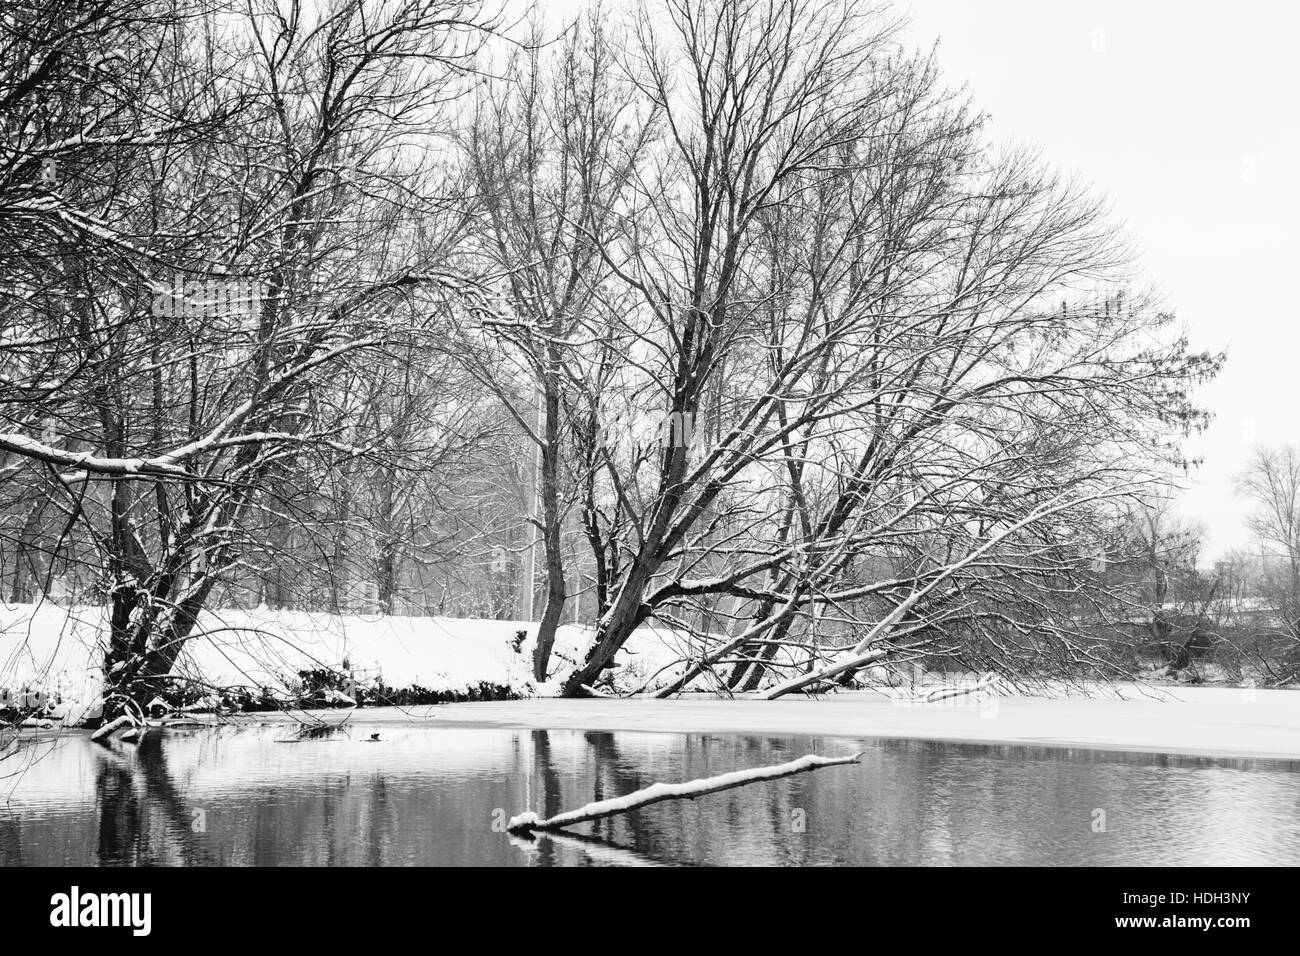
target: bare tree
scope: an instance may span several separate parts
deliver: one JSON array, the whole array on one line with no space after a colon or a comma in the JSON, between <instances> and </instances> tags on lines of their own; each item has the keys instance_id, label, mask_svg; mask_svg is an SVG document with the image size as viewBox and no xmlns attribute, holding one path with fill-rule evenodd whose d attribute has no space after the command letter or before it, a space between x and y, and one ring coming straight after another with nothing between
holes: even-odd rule
<instances>
[{"instance_id":1,"label":"bare tree","mask_svg":"<svg viewBox=\"0 0 1300 956\"><path fill-rule=\"evenodd\" d=\"M1251 463L1238 479L1238 492L1249 500L1255 509L1248 522L1249 527L1261 545L1261 574L1264 595L1288 646L1277 655L1284 661L1284 669L1293 675L1300 662L1297 646L1300 642L1300 452L1293 445L1277 449L1257 449Z\"/></svg>"},{"instance_id":2,"label":"bare tree","mask_svg":"<svg viewBox=\"0 0 1300 956\"><path fill-rule=\"evenodd\" d=\"M108 687L136 697L167 676L211 593L257 555L263 533L274 548L305 515L303 489L350 462L414 454L430 433L401 448L384 445L385 434L358 433L366 389L341 387L409 355L409 343L426 343L450 313L447 297L459 299L473 286L451 266L453 248L467 219L442 190L451 184L438 151L417 149L446 128L445 103L456 96L487 24L469 4L342 0L327 7L255 5L233 21L207 9L157 25L148 45L158 54L128 61L153 67L122 119L142 148L118 148L82 175L70 162L64 191L99 203L96 220L116 224L104 241L120 254L111 260L82 245L51 263L64 298L50 307L18 301L10 314L35 340L22 369L27 381L56 381L36 399L5 401L11 431L0 438L0 449L58 469L69 513L97 550L112 624L105 665ZM180 103L208 104L209 123L160 137L144 127L151 112L178 113ZM66 441L51 446L22 431L53 414Z\"/></svg>"},{"instance_id":3,"label":"bare tree","mask_svg":"<svg viewBox=\"0 0 1300 956\"><path fill-rule=\"evenodd\" d=\"M568 29L555 55L543 56L544 38L535 26L525 47L509 59L503 80L485 89L468 136L467 153L484 216L480 256L503 280L510 319L487 324L490 349L463 349L477 377L501 399L538 451L539 474L533 476L540 506L537 518L545 562L546 596L534 652L534 678L546 680L555 635L567 598L562 531L575 488L590 474L594 433L574 420L599 402L599 370L612 354L598 344L592 357L588 331L608 307L601 297L612 271L602 259L595 238L619 212L650 125L631 115L631 87L616 80L612 48L619 42L602 23L603 11L598 4ZM586 461L569 452L574 444L587 450Z\"/></svg>"},{"instance_id":4,"label":"bare tree","mask_svg":"<svg viewBox=\"0 0 1300 956\"><path fill-rule=\"evenodd\" d=\"M701 655L694 672L728 662L751 667L753 649L808 646L786 638L821 604L882 655L902 653L902 634L923 642L985 635L1007 660L1086 667L1096 655L1064 618L1024 622L961 598L973 588L1051 588L1081 564L1072 525L1087 526L1099 504L1139 492L1144 463L1177 456L1173 438L1201 423L1185 386L1216 368L1217 358L1189 353L1181 337L1160 335L1171 320L1132 296L1097 294L1098 283L1120 279L1123 253L1097 204L1023 155L991 156L979 136L980 120L938 85L930 59L905 57L881 14L834 4L668 3L667 24L639 19L633 59L642 95L663 115L667 136L637 172L637 201L599 237L604 261L638 298L619 329L639 377L624 388L629 401L670 421L712 422L712 444L665 440L655 454L604 469L621 511L619 572L589 655L565 680L565 693L585 693L637 626L652 618L690 626L680 611L721 594L737 599L748 622ZM836 663L829 673L799 652L787 663L810 672L790 689L856 670ZM855 659L866 652L857 636L837 646Z\"/></svg>"}]
</instances>

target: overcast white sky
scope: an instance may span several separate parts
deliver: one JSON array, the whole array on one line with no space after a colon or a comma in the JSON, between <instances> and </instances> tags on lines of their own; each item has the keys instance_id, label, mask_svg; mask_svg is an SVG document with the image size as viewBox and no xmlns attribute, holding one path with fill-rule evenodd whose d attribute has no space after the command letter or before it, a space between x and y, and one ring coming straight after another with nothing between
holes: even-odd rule
<instances>
[{"instance_id":1,"label":"overcast white sky","mask_svg":"<svg viewBox=\"0 0 1300 956\"><path fill-rule=\"evenodd\" d=\"M1300 248L1300 57L1296 49L1300 8L1281 2L1080 2L1068 0L912 0L906 5L918 43L940 38L939 61L950 81L968 85L976 105L992 114L997 136L1037 144L1054 164L1081 173L1110 198L1117 215L1143 250L1144 269L1201 348L1228 348L1228 362L1219 379L1200 394L1218 417L1210 430L1190 446L1206 462L1192 478L1181 510L1206 526L1208 560L1250 540L1241 520L1246 506L1232 495L1232 479L1255 444L1300 443L1299 308L1292 284Z\"/></svg>"}]
</instances>

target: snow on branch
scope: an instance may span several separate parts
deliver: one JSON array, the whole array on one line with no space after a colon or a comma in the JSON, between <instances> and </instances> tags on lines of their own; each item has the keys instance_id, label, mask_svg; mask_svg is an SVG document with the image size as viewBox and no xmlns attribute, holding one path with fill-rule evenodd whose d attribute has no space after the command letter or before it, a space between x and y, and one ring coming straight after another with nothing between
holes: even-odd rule
<instances>
[{"instance_id":1,"label":"snow on branch","mask_svg":"<svg viewBox=\"0 0 1300 956\"><path fill-rule=\"evenodd\" d=\"M911 695L914 701L926 703L932 703L954 697L973 694L979 695L987 691L995 692L1001 679L995 672L986 672L981 679L973 684L948 684L933 688L926 693Z\"/></svg>"},{"instance_id":2,"label":"snow on branch","mask_svg":"<svg viewBox=\"0 0 1300 956\"><path fill-rule=\"evenodd\" d=\"M129 477L142 476L157 476L177 478L194 477L182 467L174 463L178 460L175 455L166 455L153 458L104 458L85 452L75 452L58 449L21 434L13 433L0 433L0 450L62 467L72 467L88 473Z\"/></svg>"},{"instance_id":3,"label":"snow on branch","mask_svg":"<svg viewBox=\"0 0 1300 956\"><path fill-rule=\"evenodd\" d=\"M552 830L628 812L647 805L670 800L689 799L758 782L776 779L826 767L860 762L861 752L849 756L832 758L810 754L784 764L738 771L678 784L655 783L650 786L623 796L590 803L580 808L545 819L530 811L511 818L507 825L508 832L525 832L537 830Z\"/></svg>"},{"instance_id":4,"label":"snow on branch","mask_svg":"<svg viewBox=\"0 0 1300 956\"><path fill-rule=\"evenodd\" d=\"M889 653L888 649L876 646L887 637L909 610L946 580L966 566L973 564L986 553L1027 526L1080 504L1132 493L1132 489L1127 488L1076 498L1060 495L991 537L964 557L945 566L925 586L917 588L877 624L849 651L830 663L785 681L763 694L761 698L771 700L873 662Z\"/></svg>"}]
</instances>

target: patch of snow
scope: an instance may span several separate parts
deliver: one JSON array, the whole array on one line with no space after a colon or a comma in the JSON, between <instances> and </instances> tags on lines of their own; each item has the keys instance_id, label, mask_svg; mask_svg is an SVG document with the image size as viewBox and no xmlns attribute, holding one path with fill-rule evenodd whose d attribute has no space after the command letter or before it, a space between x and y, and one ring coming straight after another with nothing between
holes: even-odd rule
<instances>
[{"instance_id":1,"label":"patch of snow","mask_svg":"<svg viewBox=\"0 0 1300 956\"><path fill-rule=\"evenodd\" d=\"M553 650L550 680L537 685L532 678L532 654L537 625L530 622L439 617L337 615L276 610L261 606L247 610L219 609L204 611L176 666L176 673L221 686L266 687L277 693L294 693L299 687L298 671L323 669L342 673L364 686L380 681L397 690L418 686L430 691L463 693L484 683L507 687L520 696L557 696L563 675L584 657L595 638L591 628L569 624L560 627ZM66 700L94 701L102 694L101 662L108 637L108 609L100 606L60 606L49 601L38 604L0 606L0 688L42 687ZM646 627L637 632L617 657L611 676L617 692L637 691L657 672L656 685L667 681L681 669L672 665L691 650L689 636L663 627ZM527 635L517 651L515 645L518 630Z\"/></svg>"}]
</instances>

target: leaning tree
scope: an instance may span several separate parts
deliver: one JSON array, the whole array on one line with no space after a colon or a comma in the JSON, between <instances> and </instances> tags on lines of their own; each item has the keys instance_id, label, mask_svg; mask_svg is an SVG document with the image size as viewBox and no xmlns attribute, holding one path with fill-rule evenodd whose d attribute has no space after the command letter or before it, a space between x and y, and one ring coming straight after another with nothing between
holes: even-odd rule
<instances>
[{"instance_id":1,"label":"leaning tree","mask_svg":"<svg viewBox=\"0 0 1300 956\"><path fill-rule=\"evenodd\" d=\"M724 683L749 688L778 659L798 671L770 691L776 695L849 675L868 662L976 642L1010 667L1063 670L1106 663L1060 595L1090 584L1084 573L1104 514L1147 487L1177 455L1176 438L1204 421L1187 389L1217 367L1217 357L1192 353L1165 313L1124 289L1126 254L1098 202L1026 153L991 150L980 117L940 83L931 57L906 54L883 15L845 3L672 1L659 17L641 13L623 66L664 131L632 170L631 195L618 214L587 227L605 265L630 297L612 323L590 322L589 337L616 344L627 371L602 394L602 413L691 424L636 454L604 453L597 469L601 507L619 517L600 526L601 549L620 555L590 651L559 681L565 695L588 694L636 628L656 619L700 632L689 671L662 692L674 692L696 673L730 668ZM825 649L809 639L821 614L840 626ZM696 624L719 616L732 622L723 632Z\"/></svg>"}]
</instances>

